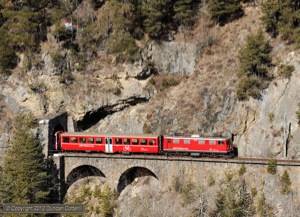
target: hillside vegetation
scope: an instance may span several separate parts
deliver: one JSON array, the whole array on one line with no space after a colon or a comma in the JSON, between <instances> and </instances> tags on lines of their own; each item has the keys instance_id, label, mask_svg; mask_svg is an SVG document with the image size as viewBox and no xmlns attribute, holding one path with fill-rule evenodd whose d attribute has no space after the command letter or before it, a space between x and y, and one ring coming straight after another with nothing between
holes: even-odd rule
<instances>
[{"instance_id":1,"label":"hillside vegetation","mask_svg":"<svg viewBox=\"0 0 300 217\"><path fill-rule=\"evenodd\" d=\"M144 58L148 54L145 48L150 40L161 41L172 39L172 35L182 28L192 28L199 16L197 12L200 7L208 7L209 17L221 26L244 15L244 10L242 6L244 3L255 4L256 1L225 0L221 1L210 0L205 3L199 0L172 0L162 1L156 0L146 1L140 0L126 1L109 0L111 1L90 0L86 2L76 1L64 1L60 0L52 1L47 0L39 1L20 1L0 0L0 73L8 76L17 65L21 58L20 54L24 54L23 63L28 69L43 67L40 54L42 42L46 42L49 34L56 38L57 42L61 43L62 49L51 51L52 61L65 78L73 70L84 70L91 61L97 57L97 50L101 49L114 56L118 62L134 62ZM272 49L261 32L258 36L249 37L247 46L240 54L241 68L238 73L239 81L237 93L239 99L244 100L251 96L259 98L261 90L267 87L266 81L271 79L272 75L268 73L272 61L268 55ZM265 30L273 37L279 36L288 43L299 47L300 40L298 32L300 25L298 14L300 9L299 3L295 0L280 2L273 0L268 0L261 3L263 15L261 19L265 25ZM156 71L152 62L146 62L147 67L152 71ZM67 19L72 23L72 27L67 29L64 25ZM69 51L70 58L66 57L66 51Z\"/></svg>"}]
</instances>

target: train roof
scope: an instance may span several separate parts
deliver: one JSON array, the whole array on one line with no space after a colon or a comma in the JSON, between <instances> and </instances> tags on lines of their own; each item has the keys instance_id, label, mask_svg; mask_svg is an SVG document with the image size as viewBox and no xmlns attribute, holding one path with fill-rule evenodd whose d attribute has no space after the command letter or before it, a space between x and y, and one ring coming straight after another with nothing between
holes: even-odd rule
<instances>
[{"instance_id":1,"label":"train roof","mask_svg":"<svg viewBox=\"0 0 300 217\"><path fill-rule=\"evenodd\" d=\"M182 139L189 139L208 140L206 139L213 140L224 140L231 139L231 137L222 135L206 136L195 135L187 136L172 136L166 135L165 138Z\"/></svg>"},{"instance_id":2,"label":"train roof","mask_svg":"<svg viewBox=\"0 0 300 217\"><path fill-rule=\"evenodd\" d=\"M100 136L109 137L130 137L128 138L137 137L154 138L156 138L162 134L139 134L121 133L105 133L101 132L97 133L83 132L63 132L62 135L67 136L92 136L96 137L97 136L102 137Z\"/></svg>"}]
</instances>

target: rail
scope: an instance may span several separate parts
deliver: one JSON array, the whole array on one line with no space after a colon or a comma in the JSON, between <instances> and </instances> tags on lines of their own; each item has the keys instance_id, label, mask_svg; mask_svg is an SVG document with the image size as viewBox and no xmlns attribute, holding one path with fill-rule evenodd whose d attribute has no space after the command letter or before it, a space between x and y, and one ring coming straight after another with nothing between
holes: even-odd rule
<instances>
[{"instance_id":1,"label":"rail","mask_svg":"<svg viewBox=\"0 0 300 217\"><path fill-rule=\"evenodd\" d=\"M247 164L268 165L271 158L251 158L239 157L224 159L226 158L214 158L202 157L180 156L174 156L158 155L136 154L132 155L114 154L93 153L65 152L57 153L51 157L66 157L93 158L116 159L133 159L144 160L175 161L179 161L202 162L220 163L235 164ZM300 160L280 159L276 159L276 165L283 166L300 166Z\"/></svg>"}]
</instances>

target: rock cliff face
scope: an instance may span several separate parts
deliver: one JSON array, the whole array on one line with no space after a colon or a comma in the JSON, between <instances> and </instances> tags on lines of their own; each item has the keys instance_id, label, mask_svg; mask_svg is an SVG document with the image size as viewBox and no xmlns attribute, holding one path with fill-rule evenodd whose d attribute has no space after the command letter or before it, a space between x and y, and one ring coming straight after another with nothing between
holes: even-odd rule
<instances>
[{"instance_id":1,"label":"rock cliff face","mask_svg":"<svg viewBox=\"0 0 300 217\"><path fill-rule=\"evenodd\" d=\"M67 112L79 130L114 132L184 134L191 134L195 133L206 134L216 133L221 134L234 135L234 143L238 146L240 156L247 156L268 157L272 155L283 158L284 130L284 114L286 114L286 134L288 138L288 150L287 154L289 158L300 158L300 150L298 143L300 135L296 112L300 101L299 88L300 66L298 61L300 54L291 50L288 46L284 45L278 40L270 39L273 49L273 59L278 62L294 65L296 70L290 79L276 77L267 89L263 91L261 100L238 101L235 92L237 82L236 73L238 66L237 54L245 43L245 37L263 27L259 19L261 9L248 7L244 17L223 27L213 26L208 20L200 20L197 26L192 30L186 30L174 35L174 40L170 42L152 43L149 47L147 58L152 62L159 74L152 74L145 70L145 62L140 62L132 65L128 64L113 64L110 58L104 52L99 52L99 62L88 71L77 71L71 72L70 76L63 79L51 59L47 49L42 49L44 66L40 69L25 71L21 64L8 79L2 79L0 89L1 119L7 123L7 127L1 127L0 148L8 146L10 122L12 118L17 112L29 110L39 119L56 114ZM276 74L277 68L273 67L272 73Z\"/></svg>"}]
</instances>

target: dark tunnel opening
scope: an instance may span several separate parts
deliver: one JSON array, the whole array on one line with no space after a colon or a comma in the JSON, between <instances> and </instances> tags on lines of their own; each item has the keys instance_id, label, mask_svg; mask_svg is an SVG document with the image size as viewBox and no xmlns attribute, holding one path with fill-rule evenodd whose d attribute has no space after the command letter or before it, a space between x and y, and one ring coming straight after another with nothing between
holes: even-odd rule
<instances>
[{"instance_id":1,"label":"dark tunnel opening","mask_svg":"<svg viewBox=\"0 0 300 217\"><path fill-rule=\"evenodd\" d=\"M55 133L59 131L67 131L67 129L63 129L65 128L60 124L57 124L51 132L52 133L48 136L50 137L49 140L49 146L48 150L54 150L55 148Z\"/></svg>"},{"instance_id":2,"label":"dark tunnel opening","mask_svg":"<svg viewBox=\"0 0 300 217\"><path fill-rule=\"evenodd\" d=\"M88 129L96 124L102 119L103 119L108 115L113 114L113 112L105 110L106 109L100 109L100 110L88 112L85 115L83 119L77 122L77 126L80 131L83 131Z\"/></svg>"},{"instance_id":3,"label":"dark tunnel opening","mask_svg":"<svg viewBox=\"0 0 300 217\"><path fill-rule=\"evenodd\" d=\"M151 171L146 168L140 167L133 167L124 172L121 176L119 180L117 188L117 192L120 193L125 189L125 187L132 183L135 179L136 178L146 176L151 176L157 179L158 179L156 175Z\"/></svg>"},{"instance_id":4,"label":"dark tunnel opening","mask_svg":"<svg viewBox=\"0 0 300 217\"><path fill-rule=\"evenodd\" d=\"M111 115L124 109L130 106L132 106L136 105L140 103L146 102L149 100L145 98L128 98L128 99L120 101L118 104L112 105L98 109L99 110L91 111L87 112L83 118L83 119L77 122L77 126L79 131L84 131L95 125L101 120L105 118L106 116Z\"/></svg>"}]
</instances>

